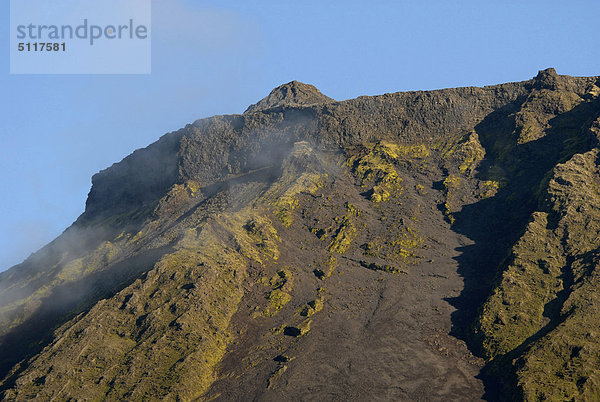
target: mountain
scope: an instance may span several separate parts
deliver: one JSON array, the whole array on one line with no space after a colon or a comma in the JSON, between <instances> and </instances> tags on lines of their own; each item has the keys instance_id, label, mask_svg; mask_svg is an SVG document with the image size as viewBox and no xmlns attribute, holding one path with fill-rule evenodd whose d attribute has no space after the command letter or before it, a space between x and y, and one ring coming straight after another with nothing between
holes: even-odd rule
<instances>
[{"instance_id":1,"label":"mountain","mask_svg":"<svg viewBox=\"0 0 600 402\"><path fill-rule=\"evenodd\" d=\"M529 81L499 85L388 94L336 102L312 86L293 81L280 87L241 115L214 116L187 125L93 176L85 211L63 234L22 263L0 274L0 390L5 400L48 399L140 400L153 399L280 400L286 398L309 400L481 400L592 400L600 396L600 341L598 335L600 300L600 78L563 76L548 68Z\"/></svg>"},{"instance_id":2,"label":"mountain","mask_svg":"<svg viewBox=\"0 0 600 402\"><path fill-rule=\"evenodd\" d=\"M293 81L273 89L269 95L258 102L248 107L244 114L257 112L285 106L305 106L335 102L333 99L322 94L317 88L312 85L306 84L297 81Z\"/></svg>"}]
</instances>

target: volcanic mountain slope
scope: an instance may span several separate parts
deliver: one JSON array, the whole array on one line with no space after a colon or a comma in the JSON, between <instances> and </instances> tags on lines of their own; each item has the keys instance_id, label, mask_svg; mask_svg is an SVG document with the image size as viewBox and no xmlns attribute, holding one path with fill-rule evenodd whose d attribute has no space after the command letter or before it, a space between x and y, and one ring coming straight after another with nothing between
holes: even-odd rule
<instances>
[{"instance_id":1,"label":"volcanic mountain slope","mask_svg":"<svg viewBox=\"0 0 600 402\"><path fill-rule=\"evenodd\" d=\"M241 115L221 116L200 120L164 137L94 176L84 214L55 241L0 276L0 386L5 400L90 399L127 400L154 399L280 400L286 398L313 400L444 399L592 399L600 395L597 322L600 257L600 170L598 166L600 131L600 80L562 76L548 68L529 81L487 87L401 93L336 102L309 85L296 82L283 85Z\"/></svg>"}]
</instances>

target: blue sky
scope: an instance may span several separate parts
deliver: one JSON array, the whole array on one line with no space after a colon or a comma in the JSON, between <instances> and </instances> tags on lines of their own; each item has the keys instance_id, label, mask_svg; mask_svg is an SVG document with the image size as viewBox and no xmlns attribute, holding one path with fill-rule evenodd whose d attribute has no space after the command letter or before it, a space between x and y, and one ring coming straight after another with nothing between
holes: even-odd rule
<instances>
[{"instance_id":1,"label":"blue sky","mask_svg":"<svg viewBox=\"0 0 600 402\"><path fill-rule=\"evenodd\" d=\"M597 17L600 13L600 1L577 1L329 1L243 0L236 1L152 0L152 75L9 75L9 48L2 53L0 122L0 271L17 263L61 233L83 211L92 175L140 148L198 118L219 114L240 113L276 86L294 79L316 85L324 94L339 100L388 92L488 84L529 79L541 69L552 66L561 74L584 76L600 75L600 56ZM4 24L0 25L0 41L9 47L9 2L4 0L0 6Z\"/></svg>"}]
</instances>

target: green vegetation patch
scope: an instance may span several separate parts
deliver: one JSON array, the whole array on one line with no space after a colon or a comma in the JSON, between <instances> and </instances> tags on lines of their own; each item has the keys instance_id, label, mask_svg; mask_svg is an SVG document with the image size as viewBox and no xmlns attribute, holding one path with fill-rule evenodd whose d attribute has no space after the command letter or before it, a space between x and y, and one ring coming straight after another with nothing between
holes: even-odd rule
<instances>
[{"instance_id":1,"label":"green vegetation patch","mask_svg":"<svg viewBox=\"0 0 600 402\"><path fill-rule=\"evenodd\" d=\"M269 281L269 286L273 288L266 294L265 298L267 299L268 303L262 314L265 317L273 317L286 305L291 301L291 292L293 288L293 277L291 273L288 269L281 269Z\"/></svg>"},{"instance_id":2,"label":"green vegetation patch","mask_svg":"<svg viewBox=\"0 0 600 402\"><path fill-rule=\"evenodd\" d=\"M485 156L485 151L479 140L478 134L474 131L464 136L458 141L450 146L450 148L443 153L444 158L451 158L457 161L458 165L458 170L460 173L469 175L474 172L479 163Z\"/></svg>"},{"instance_id":3,"label":"green vegetation patch","mask_svg":"<svg viewBox=\"0 0 600 402\"><path fill-rule=\"evenodd\" d=\"M333 237L333 239L327 249L331 252L342 254L347 251L357 235L357 230L354 223L354 218L358 216L360 212L353 204L347 203L346 205L347 213L340 218L336 218L336 221L341 221L338 229Z\"/></svg>"},{"instance_id":4,"label":"green vegetation patch","mask_svg":"<svg viewBox=\"0 0 600 402\"><path fill-rule=\"evenodd\" d=\"M373 240L363 244L361 247L365 256L374 257L384 260L393 261L400 266L395 266L384 264L361 262L361 265L369 269L395 273L404 273L401 267L415 264L420 258L418 251L424 244L424 240L415 230L408 226L397 229L397 233L390 238L384 238L378 237Z\"/></svg>"},{"instance_id":5,"label":"green vegetation patch","mask_svg":"<svg viewBox=\"0 0 600 402\"><path fill-rule=\"evenodd\" d=\"M446 218L451 224L456 220L452 214L460 203L457 196L458 189L461 185L464 178L451 174L445 178L443 182L443 192L445 197L445 201L443 205L443 212Z\"/></svg>"},{"instance_id":6,"label":"green vegetation patch","mask_svg":"<svg viewBox=\"0 0 600 402\"><path fill-rule=\"evenodd\" d=\"M371 187L367 192L367 197L374 202L382 202L386 201L391 197L397 197L403 192L402 180L399 176L394 165L394 161L402 155L406 155L413 152L420 157L430 155L420 148L403 147L399 145L387 142L383 142L376 144L367 144L366 153L352 156L348 159L347 164L350 168L352 173L358 180L362 188Z\"/></svg>"},{"instance_id":7,"label":"green vegetation patch","mask_svg":"<svg viewBox=\"0 0 600 402\"><path fill-rule=\"evenodd\" d=\"M322 188L327 177L327 174L311 173L303 173L281 192L280 186L275 184L267 196L269 198L276 198L273 202L274 210L274 214L284 227L290 227L293 221L293 211L299 206L299 202L297 198L298 194L305 193L314 194L318 189ZM277 194L279 191L282 194Z\"/></svg>"},{"instance_id":8,"label":"green vegetation patch","mask_svg":"<svg viewBox=\"0 0 600 402\"><path fill-rule=\"evenodd\" d=\"M300 309L300 315L304 317L310 317L315 314L319 312L323 309L324 305L324 295L322 289L319 289L317 293L318 293L318 297L316 299L309 302L304 306Z\"/></svg>"},{"instance_id":9,"label":"green vegetation patch","mask_svg":"<svg viewBox=\"0 0 600 402\"><path fill-rule=\"evenodd\" d=\"M263 216L256 215L247 222L244 226L244 228L255 243L258 248L269 257L276 261L279 257L278 243L281 241L276 230L269 219Z\"/></svg>"},{"instance_id":10,"label":"green vegetation patch","mask_svg":"<svg viewBox=\"0 0 600 402\"><path fill-rule=\"evenodd\" d=\"M475 326L475 335L486 357L496 361L498 372L514 371L519 400L598 400L600 393L600 306L600 198L600 169L597 163L599 151L595 150L583 154L576 154L567 163L556 165L549 180L543 204L544 210L533 214L524 234L514 246L500 277L491 295L484 305Z\"/></svg>"},{"instance_id":11,"label":"green vegetation patch","mask_svg":"<svg viewBox=\"0 0 600 402\"><path fill-rule=\"evenodd\" d=\"M535 333L541 329L544 324L544 306L556 296L563 288L561 276L562 268L566 263L560 244L560 239L553 232L546 229L548 222L548 215L544 213L535 213L525 233L513 249L509 265L502 275L499 285L483 306L481 315L477 323L477 332L482 338L482 346L486 357L490 358L507 353L518 346Z\"/></svg>"}]
</instances>

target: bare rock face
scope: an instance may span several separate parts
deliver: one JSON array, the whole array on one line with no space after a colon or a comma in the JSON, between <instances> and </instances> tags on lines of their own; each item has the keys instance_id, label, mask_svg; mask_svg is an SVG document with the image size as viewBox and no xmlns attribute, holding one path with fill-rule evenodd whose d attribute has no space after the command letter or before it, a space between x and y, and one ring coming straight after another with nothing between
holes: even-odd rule
<instances>
[{"instance_id":1,"label":"bare rock face","mask_svg":"<svg viewBox=\"0 0 600 402\"><path fill-rule=\"evenodd\" d=\"M538 74L535 78L535 84L536 88L541 89L551 89L555 90L559 88L558 87L560 80L559 76L554 68L549 68L542 70L540 70Z\"/></svg>"},{"instance_id":2,"label":"bare rock face","mask_svg":"<svg viewBox=\"0 0 600 402\"><path fill-rule=\"evenodd\" d=\"M242 115L216 116L189 124L95 175L84 214L62 235L22 263L0 274L0 398L4 400L286 400L495 400L594 400L600 392L598 296L600 292L600 94L598 77L568 77L547 68L529 81L484 87L398 93L335 102L311 86L294 81L277 88Z\"/></svg>"},{"instance_id":3,"label":"bare rock face","mask_svg":"<svg viewBox=\"0 0 600 402\"><path fill-rule=\"evenodd\" d=\"M334 100L321 93L317 88L312 85L299 82L295 80L273 89L269 95L253 105L249 106L245 113L250 113L275 108L281 106L304 106L334 102Z\"/></svg>"}]
</instances>

